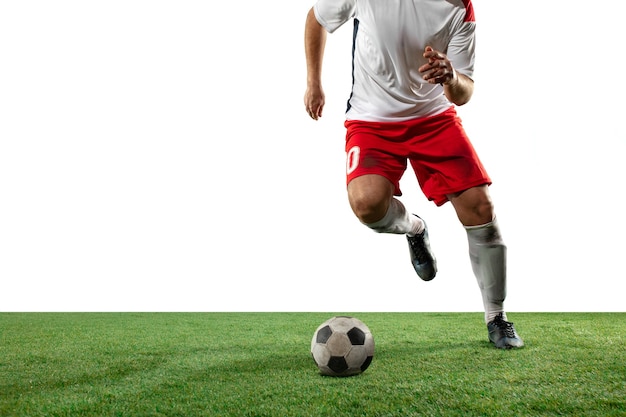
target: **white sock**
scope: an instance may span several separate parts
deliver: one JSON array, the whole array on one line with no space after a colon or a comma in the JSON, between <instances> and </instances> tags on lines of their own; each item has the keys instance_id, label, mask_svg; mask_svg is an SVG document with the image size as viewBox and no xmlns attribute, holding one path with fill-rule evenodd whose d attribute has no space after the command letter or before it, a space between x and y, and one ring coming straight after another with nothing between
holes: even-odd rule
<instances>
[{"instance_id":1,"label":"white sock","mask_svg":"<svg viewBox=\"0 0 626 417\"><path fill-rule=\"evenodd\" d=\"M506 314L503 307L506 296L506 247L503 242L497 223L494 218L493 222L478 226L465 227L468 236L469 252L472 268L481 291L485 313L485 322L489 324L500 312L503 316L506 321Z\"/></svg>"},{"instance_id":2,"label":"white sock","mask_svg":"<svg viewBox=\"0 0 626 417\"><path fill-rule=\"evenodd\" d=\"M488 323L494 320L496 316L500 313L502 313L502 316L503 320L508 321L506 313L503 311L492 311L494 312L489 312L489 314L486 314L485 319L486 323Z\"/></svg>"},{"instance_id":3,"label":"white sock","mask_svg":"<svg viewBox=\"0 0 626 417\"><path fill-rule=\"evenodd\" d=\"M424 221L420 218L412 214L411 218L412 219L414 224L412 229L410 232L406 232L409 237L414 237L414 236L422 233L425 229L425 225Z\"/></svg>"},{"instance_id":4,"label":"white sock","mask_svg":"<svg viewBox=\"0 0 626 417\"><path fill-rule=\"evenodd\" d=\"M403 204L397 198L392 198L388 209L384 217L380 220L374 223L365 224L366 226L379 233L409 234L410 236L420 233L424 230L424 224L422 220L416 216L409 213L408 212Z\"/></svg>"}]
</instances>

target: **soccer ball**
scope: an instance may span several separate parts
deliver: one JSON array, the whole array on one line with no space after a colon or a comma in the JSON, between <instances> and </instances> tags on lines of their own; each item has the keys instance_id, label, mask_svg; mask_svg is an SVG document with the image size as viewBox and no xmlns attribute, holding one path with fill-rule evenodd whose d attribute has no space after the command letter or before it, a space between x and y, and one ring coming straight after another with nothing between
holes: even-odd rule
<instances>
[{"instance_id":1,"label":"soccer ball","mask_svg":"<svg viewBox=\"0 0 626 417\"><path fill-rule=\"evenodd\" d=\"M372 361L374 353L374 340L369 328L361 321L353 317L343 316L336 316L324 322L316 329L311 342L311 354L322 375L333 376L350 376L360 374L368 368Z\"/></svg>"}]
</instances>

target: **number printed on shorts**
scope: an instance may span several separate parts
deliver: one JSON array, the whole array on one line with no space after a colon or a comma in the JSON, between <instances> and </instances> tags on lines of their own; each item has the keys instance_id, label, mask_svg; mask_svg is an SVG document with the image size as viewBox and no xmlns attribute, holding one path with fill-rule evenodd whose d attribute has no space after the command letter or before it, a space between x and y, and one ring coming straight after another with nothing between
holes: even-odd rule
<instances>
[{"instance_id":1,"label":"number printed on shorts","mask_svg":"<svg viewBox=\"0 0 626 417\"><path fill-rule=\"evenodd\" d=\"M359 163L360 152L360 148L358 146L354 146L348 150L347 154L346 167L346 171L347 175L348 175L354 171L357 167Z\"/></svg>"}]
</instances>

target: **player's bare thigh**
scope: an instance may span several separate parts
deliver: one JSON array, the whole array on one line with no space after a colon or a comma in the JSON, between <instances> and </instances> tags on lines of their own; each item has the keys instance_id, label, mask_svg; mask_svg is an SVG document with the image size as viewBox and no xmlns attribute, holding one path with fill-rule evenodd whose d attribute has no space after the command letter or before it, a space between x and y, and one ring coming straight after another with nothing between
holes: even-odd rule
<instances>
[{"instance_id":1,"label":"player's bare thigh","mask_svg":"<svg viewBox=\"0 0 626 417\"><path fill-rule=\"evenodd\" d=\"M494 217L494 208L487 185L482 185L457 193L448 195L447 197L453 206L461 223L465 226L473 226L485 224L491 222Z\"/></svg>"},{"instance_id":2,"label":"player's bare thigh","mask_svg":"<svg viewBox=\"0 0 626 417\"><path fill-rule=\"evenodd\" d=\"M375 223L385 216L395 189L394 185L386 178L380 175L374 174L367 174L355 178L350 181L347 187L349 203L354 213L362 223Z\"/></svg>"}]
</instances>

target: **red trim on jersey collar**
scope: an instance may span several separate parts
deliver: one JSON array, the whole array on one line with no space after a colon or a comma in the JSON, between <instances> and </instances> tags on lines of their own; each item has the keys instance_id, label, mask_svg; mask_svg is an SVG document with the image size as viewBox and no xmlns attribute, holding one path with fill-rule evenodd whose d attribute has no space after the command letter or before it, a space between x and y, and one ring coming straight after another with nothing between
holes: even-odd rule
<instances>
[{"instance_id":1,"label":"red trim on jersey collar","mask_svg":"<svg viewBox=\"0 0 626 417\"><path fill-rule=\"evenodd\" d=\"M474 12L471 0L463 0L466 10L466 15L464 21L465 22L474 22L475 20Z\"/></svg>"}]
</instances>

